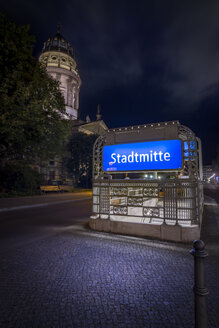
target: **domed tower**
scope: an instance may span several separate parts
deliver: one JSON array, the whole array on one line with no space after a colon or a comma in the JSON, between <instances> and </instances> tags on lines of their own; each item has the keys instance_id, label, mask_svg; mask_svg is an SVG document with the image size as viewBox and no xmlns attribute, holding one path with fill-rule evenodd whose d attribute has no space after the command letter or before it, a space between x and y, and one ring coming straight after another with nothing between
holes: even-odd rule
<instances>
[{"instance_id":1,"label":"domed tower","mask_svg":"<svg viewBox=\"0 0 219 328\"><path fill-rule=\"evenodd\" d=\"M56 35L48 39L44 44L39 60L42 64L46 66L47 72L54 78L60 82L60 88L65 100L66 113L67 113L73 121L79 118L79 93L81 84L81 80L76 67L76 62L73 55L73 51L71 46L60 33L60 26L58 26L58 30Z\"/></svg>"}]
</instances>

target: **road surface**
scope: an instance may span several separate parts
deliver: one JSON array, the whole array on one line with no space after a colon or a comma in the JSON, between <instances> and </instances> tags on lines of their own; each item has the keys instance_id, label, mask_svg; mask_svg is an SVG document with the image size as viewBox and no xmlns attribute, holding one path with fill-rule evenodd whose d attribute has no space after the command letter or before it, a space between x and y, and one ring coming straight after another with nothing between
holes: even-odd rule
<instances>
[{"instance_id":1,"label":"road surface","mask_svg":"<svg viewBox=\"0 0 219 328\"><path fill-rule=\"evenodd\" d=\"M194 327L193 308L193 259L189 252L191 245L184 245L146 240L142 238L128 237L90 231L87 224L91 210L91 203L90 194L71 195L65 194L9 200L0 200L0 327L41 327L61 328L70 327L97 328L101 327L138 328L144 327L153 328L183 328ZM206 260L206 284L211 294L207 298L208 307L209 327L219 327L219 296L218 291L219 257L217 252L213 252Z\"/></svg>"}]
</instances>

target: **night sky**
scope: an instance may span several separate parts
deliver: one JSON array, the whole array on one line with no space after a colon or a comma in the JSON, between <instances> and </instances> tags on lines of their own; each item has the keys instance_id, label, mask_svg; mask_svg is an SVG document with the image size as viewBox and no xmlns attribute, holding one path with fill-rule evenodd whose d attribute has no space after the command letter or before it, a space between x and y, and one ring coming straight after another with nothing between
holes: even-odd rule
<instances>
[{"instance_id":1,"label":"night sky","mask_svg":"<svg viewBox=\"0 0 219 328\"><path fill-rule=\"evenodd\" d=\"M154 0L149 1L137 0L65 0L59 1L43 0L6 0L1 6L1 11L9 18L20 24L30 24L31 31L36 37L37 41L34 51L34 56L39 56L44 41L57 32L57 24L61 23L61 33L72 45L82 83L80 95L80 103L81 119L85 119L88 113L91 119L95 121L97 104L101 104L103 119L109 128L163 121L176 120L189 127L202 139L204 164L211 164L212 159L216 158L216 147L219 141L219 0L202 1Z\"/></svg>"}]
</instances>

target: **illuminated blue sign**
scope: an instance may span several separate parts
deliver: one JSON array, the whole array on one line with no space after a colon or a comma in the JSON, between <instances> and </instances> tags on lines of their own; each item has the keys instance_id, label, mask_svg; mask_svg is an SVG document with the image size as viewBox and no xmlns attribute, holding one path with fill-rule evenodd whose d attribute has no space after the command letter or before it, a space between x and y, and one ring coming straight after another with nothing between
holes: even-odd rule
<instances>
[{"instance_id":1,"label":"illuminated blue sign","mask_svg":"<svg viewBox=\"0 0 219 328\"><path fill-rule=\"evenodd\" d=\"M169 140L155 141L112 145L104 146L103 151L103 171L140 171L163 170L179 170L182 166L182 146L181 141L177 139L178 140Z\"/></svg>"}]
</instances>

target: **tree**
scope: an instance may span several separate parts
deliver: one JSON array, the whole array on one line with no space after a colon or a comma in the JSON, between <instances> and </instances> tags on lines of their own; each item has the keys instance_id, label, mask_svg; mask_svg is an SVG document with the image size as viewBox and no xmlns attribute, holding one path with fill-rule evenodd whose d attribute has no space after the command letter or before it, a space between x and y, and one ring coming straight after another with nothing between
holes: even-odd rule
<instances>
[{"instance_id":1,"label":"tree","mask_svg":"<svg viewBox=\"0 0 219 328\"><path fill-rule=\"evenodd\" d=\"M66 160L66 164L68 171L72 176L74 182L77 186L89 188L92 186L92 168L93 150L93 146L96 139L98 135L87 135L83 133L79 132L72 135L68 143L67 147L69 152L69 156Z\"/></svg>"},{"instance_id":2,"label":"tree","mask_svg":"<svg viewBox=\"0 0 219 328\"><path fill-rule=\"evenodd\" d=\"M38 172L29 166L25 165L21 162L16 163L8 164L0 170L0 193L13 195L13 196L25 194L35 194L40 192L40 185L42 182L42 178Z\"/></svg>"},{"instance_id":3,"label":"tree","mask_svg":"<svg viewBox=\"0 0 219 328\"><path fill-rule=\"evenodd\" d=\"M7 21L1 14L0 19L0 129L0 168L18 161L33 164L49 158L52 154L57 153L63 147L63 142L70 131L70 124L64 117L65 109L63 96L60 91L58 82L48 76L45 70L32 55L33 44L35 39L30 35L28 26L18 26L13 22Z\"/></svg>"}]
</instances>

